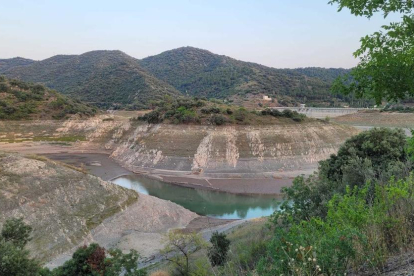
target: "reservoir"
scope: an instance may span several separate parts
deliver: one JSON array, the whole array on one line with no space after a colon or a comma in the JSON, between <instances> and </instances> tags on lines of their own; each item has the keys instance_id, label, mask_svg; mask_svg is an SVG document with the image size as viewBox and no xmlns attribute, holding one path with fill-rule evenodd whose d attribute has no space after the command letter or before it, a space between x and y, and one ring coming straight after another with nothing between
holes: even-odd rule
<instances>
[{"instance_id":1,"label":"reservoir","mask_svg":"<svg viewBox=\"0 0 414 276\"><path fill-rule=\"evenodd\" d=\"M127 175L113 180L112 182L123 187L135 190L141 193L151 195L165 200L169 200L186 208L198 214L216 218L229 219L248 219L271 215L276 210L281 201L273 196L257 196L239 195L208 190L187 188L138 175Z\"/></svg>"},{"instance_id":2,"label":"reservoir","mask_svg":"<svg viewBox=\"0 0 414 276\"><path fill-rule=\"evenodd\" d=\"M278 209L281 199L271 195L243 195L212 191L210 190L189 188L164 182L139 175L134 174L119 165L107 155L103 154L73 153L59 153L57 154L44 154L48 158L75 166L82 167L92 174L102 178L104 180L109 181L126 188L135 190L140 193L150 195L162 199L171 201L183 207L200 215L224 219L248 219L271 215L274 211Z\"/></svg>"}]
</instances>

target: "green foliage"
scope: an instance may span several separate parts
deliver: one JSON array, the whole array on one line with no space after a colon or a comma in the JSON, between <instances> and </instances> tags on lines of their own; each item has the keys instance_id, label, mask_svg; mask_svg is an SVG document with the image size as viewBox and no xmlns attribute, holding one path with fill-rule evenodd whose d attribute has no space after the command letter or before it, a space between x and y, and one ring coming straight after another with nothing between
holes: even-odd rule
<instances>
[{"instance_id":1,"label":"green foliage","mask_svg":"<svg viewBox=\"0 0 414 276\"><path fill-rule=\"evenodd\" d=\"M14 58L6 59L0 59L0 73L1 74L12 68L19 66L24 66L32 64L32 63L36 61L32 60L18 57ZM0 74L0 81L2 76Z\"/></svg>"},{"instance_id":2,"label":"green foliage","mask_svg":"<svg viewBox=\"0 0 414 276\"><path fill-rule=\"evenodd\" d=\"M285 213L279 215L287 217L286 221L291 221L288 227L279 227L279 221L275 221L275 233L271 242L268 247L268 256L264 258L258 268L259 274L264 275L342 275L352 268L356 270L363 266L371 269L378 275L386 259L391 255L410 247L414 234L412 216L414 209L414 180L412 175L405 180L396 181L392 180L386 185L374 187L374 200L368 202L366 199L372 187L369 183L361 187L347 188L343 195L337 194L332 197L327 204L328 210L325 218L311 217L305 220L295 221L291 214Z\"/></svg>"},{"instance_id":3,"label":"green foliage","mask_svg":"<svg viewBox=\"0 0 414 276\"><path fill-rule=\"evenodd\" d=\"M414 162L414 130L411 130L411 135L412 135L411 137L407 139L407 153L411 161Z\"/></svg>"},{"instance_id":4,"label":"green foliage","mask_svg":"<svg viewBox=\"0 0 414 276\"><path fill-rule=\"evenodd\" d=\"M292 186L284 189L287 199L281 206L280 211L275 212L271 218L275 233L267 248L267 256L263 258L257 268L260 275L342 275L352 269L356 271L362 267L379 274L388 257L411 247L414 236L413 220L414 204L414 177L410 172L412 168L411 158L413 153L414 138L407 139L401 130L373 129L348 139L339 150L337 155L333 155L327 160L320 162L319 172L307 178L302 176L295 179Z\"/></svg>"},{"instance_id":5,"label":"green foliage","mask_svg":"<svg viewBox=\"0 0 414 276\"><path fill-rule=\"evenodd\" d=\"M412 168L412 163L409 159L406 148L406 138L404 134L401 130L381 129L376 128L371 130L363 132L347 140L340 148L337 154L332 156L328 159L320 162L318 173L307 178L302 177L297 177L294 181L292 186L283 189L287 200L281 207L286 213L290 213L295 221L308 220L312 217L325 217L327 214L327 203L335 193L344 194L347 186L353 187L357 186L361 187L368 182L372 185L370 192L367 196L367 200L372 200L374 191L373 188L376 183L381 184L387 183L392 176L399 180L407 177ZM277 212L273 220L280 220L279 214ZM285 221L287 224L291 221Z\"/></svg>"},{"instance_id":6,"label":"green foliage","mask_svg":"<svg viewBox=\"0 0 414 276\"><path fill-rule=\"evenodd\" d=\"M51 271L49 269L41 268L40 263L30 257L29 251L24 249L25 245L30 241L30 236L32 228L24 223L22 219L13 218L5 221L0 236L0 275L27 276L117 276L121 275L130 276L143 276L147 275L146 271L138 268L137 264L140 257L138 253L132 250L129 254L124 254L118 249L108 251L109 257L107 257L105 249L96 244L92 244L88 246L84 246L76 250L71 259L59 267Z\"/></svg>"},{"instance_id":7,"label":"green foliage","mask_svg":"<svg viewBox=\"0 0 414 276\"><path fill-rule=\"evenodd\" d=\"M222 104L218 106L217 101L213 102L208 100L203 100L196 98L186 98L182 97L174 99L166 96L163 100L150 102L154 110L137 118L139 120L154 124L163 122L177 124L210 124L220 126L226 124L256 124L257 122L269 124L273 120L264 120L259 117L268 116L293 119L293 121L300 122L304 120L306 116L295 111L288 110L282 113L277 110L267 109L260 112L254 111L249 111L245 108Z\"/></svg>"},{"instance_id":8,"label":"green foliage","mask_svg":"<svg viewBox=\"0 0 414 276\"><path fill-rule=\"evenodd\" d=\"M369 18L376 12L382 11L385 17L390 13L397 12L402 14L402 21L398 23L394 22L387 26L383 26L382 30L366 36L361 39L361 46L353 55L360 58L360 63L351 71L350 75L338 78L333 87L333 90L347 95L354 94L358 97L363 98L373 98L379 105L384 98L388 101L395 101L399 99L403 99L414 95L414 10L414 3L411 1L399 1L389 0L385 1L363 0L331 0L330 4L339 3L339 11L345 7L350 9L351 13L360 16L365 16Z\"/></svg>"},{"instance_id":9,"label":"green foliage","mask_svg":"<svg viewBox=\"0 0 414 276\"><path fill-rule=\"evenodd\" d=\"M214 266L222 266L226 262L227 258L228 251L230 247L230 241L225 233L220 233L216 232L215 231L210 239L210 241L212 245L213 246L208 249L208 256L210 260L211 265Z\"/></svg>"},{"instance_id":10,"label":"green foliage","mask_svg":"<svg viewBox=\"0 0 414 276\"><path fill-rule=\"evenodd\" d=\"M218 126L225 124L226 120L227 119L223 116L218 114L214 114L211 118L211 123Z\"/></svg>"},{"instance_id":11,"label":"green foliage","mask_svg":"<svg viewBox=\"0 0 414 276\"><path fill-rule=\"evenodd\" d=\"M41 269L38 262L30 258L29 251L24 249L25 246L30 239L29 238L31 231L31 227L25 224L22 219L8 219L3 226L0 237L0 275L4 275L23 276L32 275L34 276L39 275Z\"/></svg>"},{"instance_id":12,"label":"green foliage","mask_svg":"<svg viewBox=\"0 0 414 276\"><path fill-rule=\"evenodd\" d=\"M0 85L0 91L6 94L0 95L0 119L15 120L38 118L47 118L62 119L72 114L77 114L83 116L92 116L97 112L96 108L91 107L63 96L52 90L47 89L43 86L38 84L31 84L23 82L19 80L8 80L4 78Z\"/></svg>"},{"instance_id":13,"label":"green foliage","mask_svg":"<svg viewBox=\"0 0 414 276\"><path fill-rule=\"evenodd\" d=\"M306 117L306 115L298 113L297 111L293 111L288 109L286 109L281 112L279 110L275 109L265 109L261 111L262 116L263 115L269 115L275 117L281 117L290 118L295 121L298 122L299 122L303 121Z\"/></svg>"},{"instance_id":14,"label":"green foliage","mask_svg":"<svg viewBox=\"0 0 414 276\"><path fill-rule=\"evenodd\" d=\"M181 93L168 84L157 79L141 68L137 60L119 51L94 51L79 55L58 55L42 61L34 62L25 66L14 66L3 72L8 78L19 78L26 81L43 83L48 87L55 89L66 95L94 105L100 108L108 108L117 109L121 108L134 109L147 109L151 100L161 100L165 94L175 96L181 95ZM0 73L1 71L1 60L0 62Z\"/></svg>"},{"instance_id":15,"label":"green foliage","mask_svg":"<svg viewBox=\"0 0 414 276\"><path fill-rule=\"evenodd\" d=\"M354 102L351 97L339 95L332 95L329 90L334 79L348 72L348 70L342 69L309 68L291 69L275 69L252 63L243 62L224 56L217 55L204 50L191 47L183 47L140 60L140 65L158 78L170 84L185 95L196 96L204 96L208 98L227 99L234 95L244 98L248 94L258 94L258 91L277 99L282 105L301 103L306 96L306 102L324 105L330 105L334 99L338 101L344 101L356 106L367 102Z\"/></svg>"},{"instance_id":16,"label":"green foliage","mask_svg":"<svg viewBox=\"0 0 414 276\"><path fill-rule=\"evenodd\" d=\"M328 4L333 4L337 3L339 6L338 11L340 11L344 8L350 9L351 13L357 16L364 16L369 18L373 16L377 12L382 11L385 17L394 12L403 13L410 13L414 7L414 2L410 1L386 0L381 1L369 0L331 0Z\"/></svg>"},{"instance_id":17,"label":"green foliage","mask_svg":"<svg viewBox=\"0 0 414 276\"><path fill-rule=\"evenodd\" d=\"M372 177L379 178L393 166L397 163L407 161L406 144L406 137L402 130L397 129L393 130L382 128L375 128L371 130L363 132L347 140L340 148L337 154L332 156L327 160L321 162L320 168L320 172L324 174L329 179L338 182L343 181L348 171L353 174L359 175L360 181L353 181L355 186L357 183L363 184ZM372 167L372 174L367 168L358 173L358 167L368 167ZM366 163L368 159L370 164Z\"/></svg>"},{"instance_id":18,"label":"green foliage","mask_svg":"<svg viewBox=\"0 0 414 276\"><path fill-rule=\"evenodd\" d=\"M14 218L6 221L4 225L0 234L1 235L1 239L5 241L6 242L10 242L15 246L20 248L24 248L24 247L30 240L30 236L32 229L29 225L24 224L22 217L18 219Z\"/></svg>"},{"instance_id":19,"label":"green foliage","mask_svg":"<svg viewBox=\"0 0 414 276\"><path fill-rule=\"evenodd\" d=\"M173 274L178 275L187 276L194 275L192 272L194 268L191 266L189 261L192 254L206 247L206 244L200 234L193 233L187 234L181 233L177 231L169 231L165 238L165 246L161 253L167 261L173 265Z\"/></svg>"},{"instance_id":20,"label":"green foliage","mask_svg":"<svg viewBox=\"0 0 414 276\"><path fill-rule=\"evenodd\" d=\"M120 250L109 250L109 257L106 256L106 250L97 244L91 244L91 245L78 248L73 255L71 260L67 261L60 267L49 272L49 276L117 276L121 275L130 276L143 276L147 275L146 271L137 267L139 256L136 250L124 255Z\"/></svg>"}]
</instances>

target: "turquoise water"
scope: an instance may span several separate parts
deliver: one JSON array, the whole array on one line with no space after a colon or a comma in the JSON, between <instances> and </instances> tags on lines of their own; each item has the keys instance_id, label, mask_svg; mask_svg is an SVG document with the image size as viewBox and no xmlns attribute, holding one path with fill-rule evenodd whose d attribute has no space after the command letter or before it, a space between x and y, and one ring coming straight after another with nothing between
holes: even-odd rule
<instances>
[{"instance_id":1,"label":"turquoise water","mask_svg":"<svg viewBox=\"0 0 414 276\"><path fill-rule=\"evenodd\" d=\"M271 215L276 210L281 200L270 196L256 196L236 195L227 193L205 190L193 189L171 184L137 175L128 175L116 179L111 182L127 188L133 189L141 193L151 195L165 200L169 200L186 208L198 214L217 218L228 219L248 219Z\"/></svg>"}]
</instances>

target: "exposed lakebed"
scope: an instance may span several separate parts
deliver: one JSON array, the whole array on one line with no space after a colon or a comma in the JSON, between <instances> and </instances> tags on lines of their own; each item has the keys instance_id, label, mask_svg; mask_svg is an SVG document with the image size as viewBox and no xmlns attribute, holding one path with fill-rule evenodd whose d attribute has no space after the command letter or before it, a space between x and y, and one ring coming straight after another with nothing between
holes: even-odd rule
<instances>
[{"instance_id":1,"label":"exposed lakebed","mask_svg":"<svg viewBox=\"0 0 414 276\"><path fill-rule=\"evenodd\" d=\"M148 194L165 200L169 200L186 208L198 214L216 218L229 219L245 219L254 218L271 215L277 209L280 202L275 196L263 195L252 196L248 195L239 195L208 190L194 189L180 186L145 177L141 175L136 175L123 168L106 155L102 154L78 154L61 153L46 155L48 158L77 166L81 166L87 169L90 173L100 177L106 180L113 179L112 182L118 185L138 191L139 193Z\"/></svg>"}]
</instances>

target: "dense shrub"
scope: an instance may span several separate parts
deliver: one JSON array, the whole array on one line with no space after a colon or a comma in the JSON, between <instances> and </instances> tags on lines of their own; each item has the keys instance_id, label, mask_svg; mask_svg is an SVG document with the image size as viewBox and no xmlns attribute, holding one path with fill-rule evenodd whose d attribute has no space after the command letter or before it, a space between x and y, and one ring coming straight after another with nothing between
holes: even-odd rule
<instances>
[{"instance_id":1,"label":"dense shrub","mask_svg":"<svg viewBox=\"0 0 414 276\"><path fill-rule=\"evenodd\" d=\"M30 236L32 228L24 223L22 219L14 219L7 220L3 226L0 236L0 275L21 276L95 276L117 276L121 275L130 276L143 276L147 275L146 271L137 267L137 263L140 257L138 253L132 250L129 254L124 254L119 250L111 250L107 251L97 244L92 244L88 246L84 246L77 249L70 260L65 262L63 265L51 271L48 269L41 268L40 263L29 257L29 251L25 250L24 248L30 240Z\"/></svg>"},{"instance_id":2,"label":"dense shrub","mask_svg":"<svg viewBox=\"0 0 414 276\"><path fill-rule=\"evenodd\" d=\"M375 184L382 184L387 183L390 178L403 179L408 176L412 168L412 163L407 154L407 143L406 138L402 130L380 129L376 128L371 130L363 132L347 140L340 148L337 154L333 155L328 159L320 162L318 173L307 178L303 177L297 177L294 181L292 186L283 189L288 201L293 203L285 204L281 207L287 212L292 212L297 220L308 219L315 216L321 217L325 217L327 213L327 203L335 193L343 194L348 186L363 186L366 182L371 183L372 187L368 195L371 199Z\"/></svg>"},{"instance_id":3,"label":"dense shrub","mask_svg":"<svg viewBox=\"0 0 414 276\"><path fill-rule=\"evenodd\" d=\"M25 248L26 245L29 240L29 236L32 228L24 224L22 219L10 219L4 223L0 236L0 275L13 275L17 276L38 275L41 269L41 268L38 262L30 258L29 253Z\"/></svg>"},{"instance_id":4,"label":"dense shrub","mask_svg":"<svg viewBox=\"0 0 414 276\"><path fill-rule=\"evenodd\" d=\"M155 124L159 123L163 121L163 117L162 119L160 112L156 110L154 110L138 118L141 120L143 120L151 124Z\"/></svg>"},{"instance_id":5,"label":"dense shrub","mask_svg":"<svg viewBox=\"0 0 414 276\"><path fill-rule=\"evenodd\" d=\"M247 115L247 110L243 108L241 108L237 109L234 113L234 117L237 121L242 122L246 119Z\"/></svg>"},{"instance_id":6,"label":"dense shrub","mask_svg":"<svg viewBox=\"0 0 414 276\"><path fill-rule=\"evenodd\" d=\"M0 92L8 92L9 90L9 86L5 83L0 83Z\"/></svg>"},{"instance_id":7,"label":"dense shrub","mask_svg":"<svg viewBox=\"0 0 414 276\"><path fill-rule=\"evenodd\" d=\"M210 241L212 245L213 246L208 249L208 256L210 260L211 265L214 266L220 266L224 265L227 259L227 254L230 247L230 240L227 239L227 235L224 233L220 233L216 232L215 231L210 239Z\"/></svg>"},{"instance_id":8,"label":"dense shrub","mask_svg":"<svg viewBox=\"0 0 414 276\"><path fill-rule=\"evenodd\" d=\"M297 221L293 218L291 213L280 213L280 216L284 216L286 221L291 221L288 227L280 227L279 220L272 220L276 227L272 241L268 247L268 256L262 260L258 268L260 275L343 275L350 269L356 269L363 267L379 272L388 257L412 246L414 231L412 218L414 210L414 179L411 175L405 180L396 181L392 180L386 185L374 187L374 199L371 203L366 200L371 188L369 183L361 187L356 186L352 189L348 188L343 195L335 194L327 204L328 210L326 218L312 217L305 220Z\"/></svg>"},{"instance_id":9,"label":"dense shrub","mask_svg":"<svg viewBox=\"0 0 414 276\"><path fill-rule=\"evenodd\" d=\"M65 118L70 114L75 114L91 116L97 112L97 109L68 98L59 94L55 91L47 89L43 85L25 83L19 80L10 80L4 79L5 81L0 83L0 92L7 93L5 97L2 98L0 106L0 119L9 119L13 120L22 119L31 119L33 113L33 117L37 117L41 116L50 117L57 119ZM50 99L56 99L54 100L50 102Z\"/></svg>"},{"instance_id":10,"label":"dense shrub","mask_svg":"<svg viewBox=\"0 0 414 276\"><path fill-rule=\"evenodd\" d=\"M271 217L275 233L267 248L267 256L262 259L258 268L259 275L344 275L349 269L356 271L362 267L380 273L384 263L390 255L397 254L414 245L414 177L410 173L412 166L408 153L413 152L414 138L410 138L408 144L402 130L372 129L347 140L336 155L320 163L319 172L307 178L302 176L295 179L292 186L284 189L286 200L281 206L280 211L275 212Z\"/></svg>"},{"instance_id":11,"label":"dense shrub","mask_svg":"<svg viewBox=\"0 0 414 276\"><path fill-rule=\"evenodd\" d=\"M214 114L211 118L211 123L218 126L225 124L226 120L227 119L223 116L218 114Z\"/></svg>"}]
</instances>

